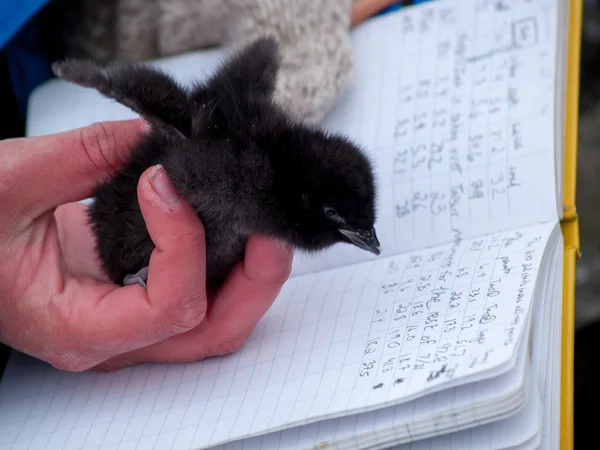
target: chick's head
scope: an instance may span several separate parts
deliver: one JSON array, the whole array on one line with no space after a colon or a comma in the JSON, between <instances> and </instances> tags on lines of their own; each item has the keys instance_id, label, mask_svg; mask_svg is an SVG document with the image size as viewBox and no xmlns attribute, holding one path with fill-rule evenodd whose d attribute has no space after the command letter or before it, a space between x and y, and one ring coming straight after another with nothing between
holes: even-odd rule
<instances>
[{"instance_id":1,"label":"chick's head","mask_svg":"<svg viewBox=\"0 0 600 450\"><path fill-rule=\"evenodd\" d=\"M346 138L338 135L329 135L321 131L301 130L291 134L283 145L286 151L280 151L276 163L275 197L290 227L288 239L298 247L308 251L315 251L343 242L351 244L377 255L381 254L381 247L374 227L376 220L376 201L377 195L372 165L368 156L355 144Z\"/></svg>"}]
</instances>

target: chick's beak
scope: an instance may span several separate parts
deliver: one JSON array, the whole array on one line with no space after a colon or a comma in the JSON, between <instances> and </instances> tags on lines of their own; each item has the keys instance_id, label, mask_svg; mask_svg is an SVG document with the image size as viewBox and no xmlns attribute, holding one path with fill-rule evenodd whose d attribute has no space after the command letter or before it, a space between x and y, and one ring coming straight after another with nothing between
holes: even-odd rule
<instances>
[{"instance_id":1,"label":"chick's beak","mask_svg":"<svg viewBox=\"0 0 600 450\"><path fill-rule=\"evenodd\" d=\"M346 228L340 228L339 232L349 239L353 244L362 249L370 252L376 255L380 255L382 251L382 248L376 235L376 232L374 228L367 230L361 230Z\"/></svg>"}]
</instances>

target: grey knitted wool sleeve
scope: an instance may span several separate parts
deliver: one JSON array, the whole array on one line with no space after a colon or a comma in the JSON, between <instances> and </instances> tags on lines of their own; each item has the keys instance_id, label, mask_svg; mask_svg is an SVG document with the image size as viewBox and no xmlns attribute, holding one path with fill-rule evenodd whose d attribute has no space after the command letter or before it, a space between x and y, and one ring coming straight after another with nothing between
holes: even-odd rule
<instances>
[{"instance_id":1,"label":"grey knitted wool sleeve","mask_svg":"<svg viewBox=\"0 0 600 450\"><path fill-rule=\"evenodd\" d=\"M272 35L279 41L282 53L282 64L276 91L276 101L301 120L308 122L318 122L327 114L350 84L354 70L353 55L349 35L352 0L158 0L159 5L158 28L158 46L161 55L182 52L221 41L237 49L260 36Z\"/></svg>"},{"instance_id":2,"label":"grey knitted wool sleeve","mask_svg":"<svg viewBox=\"0 0 600 450\"><path fill-rule=\"evenodd\" d=\"M272 35L279 41L282 53L282 62L275 99L291 113L307 122L318 122L327 114L350 84L354 73L353 53L349 34L352 0L224 0L230 7L236 20L235 27L232 32L235 37L234 47L240 47L259 36Z\"/></svg>"},{"instance_id":3,"label":"grey knitted wool sleeve","mask_svg":"<svg viewBox=\"0 0 600 450\"><path fill-rule=\"evenodd\" d=\"M228 32L230 23L234 18L228 5L223 0L158 0L157 33L157 42L159 53L165 55L180 53L192 50L221 45L229 39Z\"/></svg>"},{"instance_id":4,"label":"grey knitted wool sleeve","mask_svg":"<svg viewBox=\"0 0 600 450\"><path fill-rule=\"evenodd\" d=\"M276 93L276 100L296 117L307 122L318 122L328 113L351 83L354 71L354 63L349 31L353 0L105 0L80 0L85 7L80 10L80 17L70 35L70 56L91 58L103 64L113 61L142 61L217 45L227 45L236 49L261 36L272 35L279 41L282 54L282 62Z\"/></svg>"}]
</instances>

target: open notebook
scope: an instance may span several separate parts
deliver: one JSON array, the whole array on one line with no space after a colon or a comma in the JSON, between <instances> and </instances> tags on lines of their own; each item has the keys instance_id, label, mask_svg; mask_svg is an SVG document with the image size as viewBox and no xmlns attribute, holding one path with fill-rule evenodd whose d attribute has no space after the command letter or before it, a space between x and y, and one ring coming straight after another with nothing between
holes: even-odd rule
<instances>
[{"instance_id":1,"label":"open notebook","mask_svg":"<svg viewBox=\"0 0 600 450\"><path fill-rule=\"evenodd\" d=\"M561 310L564 242L559 222L562 216L563 133L569 14L568 0L433 1L370 20L352 32L358 70L351 89L323 124L353 137L374 155L380 193L377 229L385 253L379 258L345 245L317 256L296 255L292 276L240 352L190 364L142 365L112 373L63 373L21 354L12 355L0 387L0 448L204 449L415 448L440 449L557 448L559 439ZM28 135L39 135L82 126L95 121L135 117L127 108L100 96L97 92L53 79L36 90L29 104ZM211 50L155 61L184 82L211 72L224 55L224 50Z\"/></svg>"}]
</instances>

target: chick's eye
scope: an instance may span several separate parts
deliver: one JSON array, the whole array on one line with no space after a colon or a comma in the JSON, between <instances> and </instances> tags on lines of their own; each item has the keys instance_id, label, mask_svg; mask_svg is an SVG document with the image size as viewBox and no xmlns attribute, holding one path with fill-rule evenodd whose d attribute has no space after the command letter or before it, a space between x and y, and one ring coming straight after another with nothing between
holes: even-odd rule
<instances>
[{"instance_id":1,"label":"chick's eye","mask_svg":"<svg viewBox=\"0 0 600 450\"><path fill-rule=\"evenodd\" d=\"M301 201L302 205L306 208L309 208L310 206L310 197L308 193L303 193L301 197Z\"/></svg>"},{"instance_id":2,"label":"chick's eye","mask_svg":"<svg viewBox=\"0 0 600 450\"><path fill-rule=\"evenodd\" d=\"M339 217L337 212L335 209L327 207L326 209L325 207L325 215L330 219L336 219Z\"/></svg>"}]
</instances>

